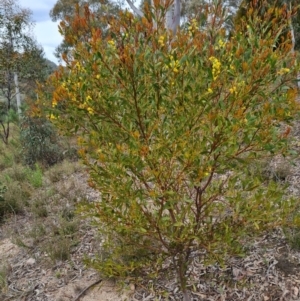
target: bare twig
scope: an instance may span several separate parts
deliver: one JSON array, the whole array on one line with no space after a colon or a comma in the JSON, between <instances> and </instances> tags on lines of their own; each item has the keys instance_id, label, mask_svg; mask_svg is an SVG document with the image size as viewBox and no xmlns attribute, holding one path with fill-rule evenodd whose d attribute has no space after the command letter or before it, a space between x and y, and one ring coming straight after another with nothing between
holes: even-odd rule
<instances>
[{"instance_id":1,"label":"bare twig","mask_svg":"<svg viewBox=\"0 0 300 301\"><path fill-rule=\"evenodd\" d=\"M102 282L103 280L104 279L99 279L97 280L91 284L78 294L76 298L72 301L76 301L80 300L80 299L89 289L98 284Z\"/></svg>"}]
</instances>

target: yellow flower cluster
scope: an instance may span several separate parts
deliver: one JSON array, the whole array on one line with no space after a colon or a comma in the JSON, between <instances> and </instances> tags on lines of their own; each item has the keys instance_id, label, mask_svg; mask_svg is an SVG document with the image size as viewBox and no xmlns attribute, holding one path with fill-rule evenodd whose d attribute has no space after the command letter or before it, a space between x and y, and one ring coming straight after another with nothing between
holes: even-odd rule
<instances>
[{"instance_id":1,"label":"yellow flower cluster","mask_svg":"<svg viewBox=\"0 0 300 301\"><path fill-rule=\"evenodd\" d=\"M212 170L211 166L207 166L209 167L204 171L204 175L207 176L211 173Z\"/></svg>"},{"instance_id":2,"label":"yellow flower cluster","mask_svg":"<svg viewBox=\"0 0 300 301\"><path fill-rule=\"evenodd\" d=\"M213 92L214 91L210 88L208 88L207 92L208 94L212 94Z\"/></svg>"},{"instance_id":3,"label":"yellow flower cluster","mask_svg":"<svg viewBox=\"0 0 300 301\"><path fill-rule=\"evenodd\" d=\"M224 48L226 44L223 40L219 39L216 47L215 48L216 50L221 49L223 49Z\"/></svg>"},{"instance_id":4,"label":"yellow flower cluster","mask_svg":"<svg viewBox=\"0 0 300 301\"><path fill-rule=\"evenodd\" d=\"M76 62L75 67L79 72L83 72L84 70L83 66L79 63L81 62ZM63 85L65 84L64 82Z\"/></svg>"},{"instance_id":5,"label":"yellow flower cluster","mask_svg":"<svg viewBox=\"0 0 300 301\"><path fill-rule=\"evenodd\" d=\"M290 70L289 68L281 68L277 73L278 75L282 75L287 73L291 71Z\"/></svg>"},{"instance_id":6,"label":"yellow flower cluster","mask_svg":"<svg viewBox=\"0 0 300 301\"><path fill-rule=\"evenodd\" d=\"M57 118L55 115L51 114L47 117L52 120L58 119Z\"/></svg>"},{"instance_id":7,"label":"yellow flower cluster","mask_svg":"<svg viewBox=\"0 0 300 301\"><path fill-rule=\"evenodd\" d=\"M179 61L177 60L173 60L170 62L170 66L174 73L178 73L179 71L179 66L180 68Z\"/></svg>"},{"instance_id":8,"label":"yellow flower cluster","mask_svg":"<svg viewBox=\"0 0 300 301\"><path fill-rule=\"evenodd\" d=\"M87 110L89 114L94 115L94 113L95 113L93 108L89 107L87 107Z\"/></svg>"},{"instance_id":9,"label":"yellow flower cluster","mask_svg":"<svg viewBox=\"0 0 300 301\"><path fill-rule=\"evenodd\" d=\"M164 36L160 36L158 42L161 47L164 47L165 46L164 39L165 41L165 37Z\"/></svg>"},{"instance_id":10,"label":"yellow flower cluster","mask_svg":"<svg viewBox=\"0 0 300 301\"><path fill-rule=\"evenodd\" d=\"M116 48L116 45L114 41L112 40L110 40L107 42L110 49L111 48L113 50L117 49Z\"/></svg>"},{"instance_id":11,"label":"yellow flower cluster","mask_svg":"<svg viewBox=\"0 0 300 301\"><path fill-rule=\"evenodd\" d=\"M220 73L221 65L220 61L215 57L213 56L208 59L212 62L212 70L213 80L216 80L218 77Z\"/></svg>"},{"instance_id":12,"label":"yellow flower cluster","mask_svg":"<svg viewBox=\"0 0 300 301\"><path fill-rule=\"evenodd\" d=\"M196 30L198 25L197 22L197 20L196 19L192 19L189 28L188 26L189 35L192 36L193 32L194 34Z\"/></svg>"},{"instance_id":13,"label":"yellow flower cluster","mask_svg":"<svg viewBox=\"0 0 300 301\"><path fill-rule=\"evenodd\" d=\"M169 57L170 58L170 62L169 65L167 65L166 64L165 69L169 69L170 68L174 73L178 73L179 72L180 64L178 60L174 60L174 58L171 54Z\"/></svg>"},{"instance_id":14,"label":"yellow flower cluster","mask_svg":"<svg viewBox=\"0 0 300 301\"><path fill-rule=\"evenodd\" d=\"M94 115L95 113L94 109L90 106L89 107L88 101L89 103L92 99L92 98L89 94L86 98L86 99L83 103L79 104L78 108L79 107L81 109L87 110L90 115Z\"/></svg>"},{"instance_id":15,"label":"yellow flower cluster","mask_svg":"<svg viewBox=\"0 0 300 301\"><path fill-rule=\"evenodd\" d=\"M236 86L233 86L233 87L229 89L230 94L236 94L237 93L237 89Z\"/></svg>"}]
</instances>

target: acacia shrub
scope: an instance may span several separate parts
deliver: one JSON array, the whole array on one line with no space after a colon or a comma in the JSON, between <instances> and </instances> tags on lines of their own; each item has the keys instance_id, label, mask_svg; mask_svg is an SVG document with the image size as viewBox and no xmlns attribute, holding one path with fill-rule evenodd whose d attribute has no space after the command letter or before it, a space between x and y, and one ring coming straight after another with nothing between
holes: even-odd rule
<instances>
[{"instance_id":1,"label":"acacia shrub","mask_svg":"<svg viewBox=\"0 0 300 301\"><path fill-rule=\"evenodd\" d=\"M158 5L143 18L137 18L127 11L110 20L109 34L104 37L101 31L89 27L94 17L87 9L84 16L77 15L66 31L62 23L61 31L75 43L73 54L65 59L66 67L61 67L49 80L46 88L41 88L40 101L46 105L54 123L65 133L77 135L80 154L90 173L90 185L101 192L101 200L83 207L83 212L93 216L103 236L107 238L102 258L94 259L91 263L105 274L111 276L139 275L146 267L149 275L156 276L168 263L175 271L185 300L189 300L187 270L193 258L204 252L207 258L220 260L228 254L241 252L243 238L288 223L287 217L296 206L293 200L283 197L282 187L248 170L248 164L279 154L288 155L288 142L289 126L284 131L282 125L292 121L298 109L293 88L293 73L298 66L288 44L275 50L271 47L277 36L286 25L284 20L275 20L272 35L266 37L259 35L264 24L253 22L246 35L239 31L228 41L223 27L224 15L221 6L213 4L200 12L201 20L194 19L174 36L166 30L160 19L156 19L156 28L153 27L153 16L164 15L165 9ZM89 37L84 42L79 33L90 31ZM204 16L211 21L203 23Z\"/></svg>"}]
</instances>

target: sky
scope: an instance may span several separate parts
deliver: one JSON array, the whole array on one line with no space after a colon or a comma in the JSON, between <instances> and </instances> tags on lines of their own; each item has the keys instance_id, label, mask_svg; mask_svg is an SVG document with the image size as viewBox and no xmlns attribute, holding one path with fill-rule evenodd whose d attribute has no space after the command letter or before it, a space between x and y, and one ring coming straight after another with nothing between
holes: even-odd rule
<instances>
[{"instance_id":1,"label":"sky","mask_svg":"<svg viewBox=\"0 0 300 301\"><path fill-rule=\"evenodd\" d=\"M57 0L18 0L19 4L21 8L29 8L32 12L32 20L35 22L34 33L33 33L38 43L43 47L46 57L50 60L57 64L58 64L58 60L54 55L55 48L60 44L62 40L62 36L58 33L58 26L59 22L52 22L49 13L53 7Z\"/></svg>"}]
</instances>

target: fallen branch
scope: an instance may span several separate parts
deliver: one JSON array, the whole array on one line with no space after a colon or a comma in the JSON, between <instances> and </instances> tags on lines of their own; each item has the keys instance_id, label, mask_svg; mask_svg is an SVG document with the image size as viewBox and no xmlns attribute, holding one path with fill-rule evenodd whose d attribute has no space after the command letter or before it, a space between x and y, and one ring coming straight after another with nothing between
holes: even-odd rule
<instances>
[{"instance_id":1,"label":"fallen branch","mask_svg":"<svg viewBox=\"0 0 300 301\"><path fill-rule=\"evenodd\" d=\"M73 301L77 301L80 300L80 299L89 289L98 284L102 282L104 280L102 279L98 279L98 280L94 282L87 287L82 291L77 296Z\"/></svg>"}]
</instances>

